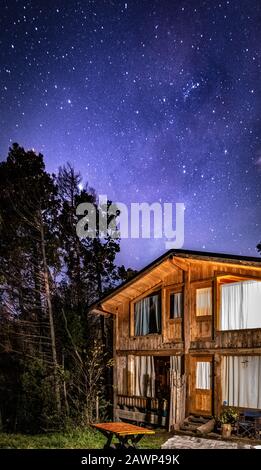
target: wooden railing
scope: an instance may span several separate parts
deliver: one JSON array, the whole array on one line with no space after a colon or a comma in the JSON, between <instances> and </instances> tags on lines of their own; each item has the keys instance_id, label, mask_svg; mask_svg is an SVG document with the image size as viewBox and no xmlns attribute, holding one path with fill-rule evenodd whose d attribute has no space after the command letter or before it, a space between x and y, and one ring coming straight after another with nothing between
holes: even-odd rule
<instances>
[{"instance_id":1,"label":"wooden railing","mask_svg":"<svg viewBox=\"0 0 261 470\"><path fill-rule=\"evenodd\" d=\"M156 410L164 408L165 411L167 408L167 401L165 400L159 400L158 398L144 397L140 396L136 396L118 395L117 397L117 401L118 405L122 406L124 405L130 407L134 407L146 409ZM164 407L163 405L164 402Z\"/></svg>"},{"instance_id":2,"label":"wooden railing","mask_svg":"<svg viewBox=\"0 0 261 470\"><path fill-rule=\"evenodd\" d=\"M168 410L168 404L167 400L162 400L155 398L135 396L117 395L116 415L116 419L121 419L130 421L134 421L138 423L145 423L157 425L161 426L165 426L167 418Z\"/></svg>"},{"instance_id":3,"label":"wooden railing","mask_svg":"<svg viewBox=\"0 0 261 470\"><path fill-rule=\"evenodd\" d=\"M241 330L219 331L216 332L216 336L215 347L223 349L222 348L226 349L233 348L247 348L245 349L252 348L261 347L261 329L251 329L249 330Z\"/></svg>"},{"instance_id":4,"label":"wooden railing","mask_svg":"<svg viewBox=\"0 0 261 470\"><path fill-rule=\"evenodd\" d=\"M117 349L122 351L126 350L133 351L151 350L158 351L158 350L177 349L182 348L183 344L182 342L168 341L167 340L163 341L163 335L156 335L152 334L154 335L149 335L137 337L131 337L125 338L119 337L117 340L117 346L116 344Z\"/></svg>"}]
</instances>

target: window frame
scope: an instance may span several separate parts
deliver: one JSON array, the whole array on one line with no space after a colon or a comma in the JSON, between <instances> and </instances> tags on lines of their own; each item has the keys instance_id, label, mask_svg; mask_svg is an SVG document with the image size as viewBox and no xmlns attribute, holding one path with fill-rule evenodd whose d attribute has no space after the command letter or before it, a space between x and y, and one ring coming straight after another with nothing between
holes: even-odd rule
<instances>
[{"instance_id":1,"label":"window frame","mask_svg":"<svg viewBox=\"0 0 261 470\"><path fill-rule=\"evenodd\" d=\"M197 391L201 391L205 392L210 391L212 390L213 372L213 366L212 361L207 360L203 360L204 358L203 359L199 361L197 360L195 364L195 390ZM197 372L198 364L200 363L204 363L209 365L209 387L207 388L201 388L196 386L197 384Z\"/></svg>"},{"instance_id":2,"label":"window frame","mask_svg":"<svg viewBox=\"0 0 261 470\"><path fill-rule=\"evenodd\" d=\"M240 411L244 411L249 410L256 411L260 412L260 408L253 408L249 406L245 406L229 405L224 399L224 391L222 387L224 376L224 366L225 362L224 359L230 357L235 357L243 359L243 358L251 356L252 357L258 357L261 355L253 353L255 354L246 353L240 354L240 352L236 353L230 354L225 353L221 355L220 372L221 381L220 384L220 391L222 406L222 408L227 409L225 408L231 407L235 408Z\"/></svg>"},{"instance_id":3,"label":"window frame","mask_svg":"<svg viewBox=\"0 0 261 470\"><path fill-rule=\"evenodd\" d=\"M129 319L130 333L130 338L134 339L137 338L143 338L157 336L162 335L163 327L163 298L161 286L147 291L146 295L141 295L137 297L130 302L130 315ZM150 297L155 296L155 295L159 295L160 299L160 321L161 319L160 325L161 325L159 333L149 333L145 335L135 335L135 304L138 302Z\"/></svg>"},{"instance_id":4,"label":"window frame","mask_svg":"<svg viewBox=\"0 0 261 470\"><path fill-rule=\"evenodd\" d=\"M193 301L194 307L194 317L197 322L206 321L213 319L215 310L215 292L214 287L212 281L200 281L194 284L194 293L193 298L194 296L194 303ZM207 288L211 289L211 300L212 310L211 314L205 315L198 315L196 314L197 310L197 290L204 289Z\"/></svg>"},{"instance_id":5,"label":"window frame","mask_svg":"<svg viewBox=\"0 0 261 470\"><path fill-rule=\"evenodd\" d=\"M171 323L180 322L182 322L184 318L184 287L182 286L176 286L178 287L174 287L168 290L167 295L166 317L166 320ZM171 304L170 299L171 299L171 295L176 294L177 294L180 293L182 294L182 313L180 317L171 318L170 315L170 308Z\"/></svg>"},{"instance_id":6,"label":"window frame","mask_svg":"<svg viewBox=\"0 0 261 470\"><path fill-rule=\"evenodd\" d=\"M222 299L222 295L221 288L222 290L222 285L227 283L222 283L222 278L233 278L230 283L249 281L254 281L261 282L261 277L248 275L249 274L240 274L228 272L220 272L216 273L215 282L216 300L215 307L215 317L216 319L215 324L215 328L218 333L237 332L237 333L245 331L256 330L261 329L261 326L256 328L238 329L233 329L225 330L221 329L221 315Z\"/></svg>"}]
</instances>

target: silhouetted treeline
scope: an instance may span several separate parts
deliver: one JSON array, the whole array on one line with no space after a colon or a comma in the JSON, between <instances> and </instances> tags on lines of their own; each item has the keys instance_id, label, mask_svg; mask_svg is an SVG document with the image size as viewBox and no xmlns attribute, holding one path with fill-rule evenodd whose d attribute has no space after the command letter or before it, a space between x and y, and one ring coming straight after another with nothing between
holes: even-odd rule
<instances>
[{"instance_id":1,"label":"silhouetted treeline","mask_svg":"<svg viewBox=\"0 0 261 470\"><path fill-rule=\"evenodd\" d=\"M105 239L93 238L79 240L75 228L77 222L76 207L80 202L92 202L97 209L95 190L81 184L81 177L69 163L60 170L58 175L49 175L45 168L43 157L14 144L10 150L7 159L0 164L0 384L0 428L6 431L35 432L56 429L67 424L84 424L100 417L109 417L112 393L110 376L112 339L111 319L89 316L87 307L122 280L132 275L132 270L116 266L115 258L120 249L120 242L109 237Z\"/></svg>"}]
</instances>

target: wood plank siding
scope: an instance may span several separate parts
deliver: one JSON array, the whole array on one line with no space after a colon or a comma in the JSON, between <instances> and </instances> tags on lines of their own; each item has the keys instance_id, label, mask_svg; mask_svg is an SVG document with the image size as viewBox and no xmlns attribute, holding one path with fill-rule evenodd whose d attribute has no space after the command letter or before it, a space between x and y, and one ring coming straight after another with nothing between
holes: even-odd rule
<instances>
[{"instance_id":1,"label":"wood plank siding","mask_svg":"<svg viewBox=\"0 0 261 470\"><path fill-rule=\"evenodd\" d=\"M163 258L151 265L132 280L102 300L94 308L102 314L113 314L115 327L114 350L115 359L131 355L145 355L162 356L183 355L184 359L186 378L186 414L192 412L210 415L219 412L222 405L221 400L221 359L222 355L232 354L241 355L261 354L261 328L248 330L220 331L220 290L223 283L242 280L261 280L261 259L250 259L230 256L222 257L217 254L205 255L200 253L178 250L171 255ZM134 303L156 292L161 294L161 334L150 334L143 336L134 336ZM211 390L195 390L195 365L200 357L211 363L213 375L211 386ZM205 315L196 315L196 301L197 289L206 289L211 288L211 307ZM170 295L179 292L183 294L182 316L178 318L170 318ZM117 400L117 383L121 378L121 373L115 365L114 375L115 387L115 400ZM120 366L121 361L114 361Z\"/></svg>"}]
</instances>

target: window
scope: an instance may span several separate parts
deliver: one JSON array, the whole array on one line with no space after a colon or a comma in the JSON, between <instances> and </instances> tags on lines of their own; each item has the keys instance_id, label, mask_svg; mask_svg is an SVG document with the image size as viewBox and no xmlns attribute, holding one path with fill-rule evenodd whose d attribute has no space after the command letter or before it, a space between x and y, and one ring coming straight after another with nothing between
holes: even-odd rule
<instances>
[{"instance_id":1,"label":"window","mask_svg":"<svg viewBox=\"0 0 261 470\"><path fill-rule=\"evenodd\" d=\"M211 363L209 362L197 362L196 365L196 389L210 390L211 388Z\"/></svg>"},{"instance_id":2,"label":"window","mask_svg":"<svg viewBox=\"0 0 261 470\"><path fill-rule=\"evenodd\" d=\"M131 390L132 394L136 396L151 397L155 397L155 371L154 356L132 356L134 361L133 368L131 366L128 371L131 375L131 380L133 380L133 390Z\"/></svg>"},{"instance_id":3,"label":"window","mask_svg":"<svg viewBox=\"0 0 261 470\"><path fill-rule=\"evenodd\" d=\"M134 332L135 336L141 336L151 334L160 334L161 330L161 298L160 294L154 294L143 299L139 301L134 304Z\"/></svg>"},{"instance_id":4,"label":"window","mask_svg":"<svg viewBox=\"0 0 261 470\"><path fill-rule=\"evenodd\" d=\"M261 356L224 356L222 362L222 397L223 403L229 406L248 408L261 409Z\"/></svg>"},{"instance_id":5,"label":"window","mask_svg":"<svg viewBox=\"0 0 261 470\"><path fill-rule=\"evenodd\" d=\"M182 317L183 307L183 293L181 292L177 292L175 293L171 293L170 296L170 305L169 318L172 319L180 318Z\"/></svg>"},{"instance_id":6,"label":"window","mask_svg":"<svg viewBox=\"0 0 261 470\"><path fill-rule=\"evenodd\" d=\"M252 280L251 281L247 281L225 284L221 285L221 322L220 326L221 330L235 330L257 328L261 328L261 282Z\"/></svg>"},{"instance_id":7,"label":"window","mask_svg":"<svg viewBox=\"0 0 261 470\"><path fill-rule=\"evenodd\" d=\"M207 316L212 315L212 289L211 287L208 287L204 288L200 288L196 290L196 316Z\"/></svg>"}]
</instances>

